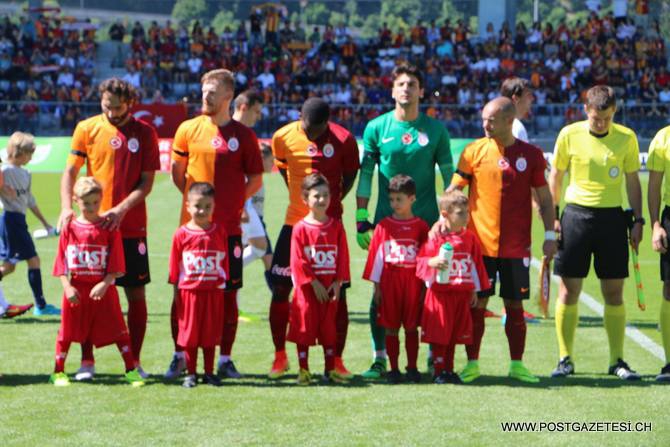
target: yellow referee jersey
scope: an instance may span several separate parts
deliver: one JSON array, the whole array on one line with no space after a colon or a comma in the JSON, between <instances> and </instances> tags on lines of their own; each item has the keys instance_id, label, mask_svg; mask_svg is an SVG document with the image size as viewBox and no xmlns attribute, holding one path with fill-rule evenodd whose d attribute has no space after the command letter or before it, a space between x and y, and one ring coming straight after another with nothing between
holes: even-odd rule
<instances>
[{"instance_id":1,"label":"yellow referee jersey","mask_svg":"<svg viewBox=\"0 0 670 447\"><path fill-rule=\"evenodd\" d=\"M569 169L569 181L565 197L566 203L597 208L617 207L622 206L622 185L625 174L638 171L640 167L638 142L634 131L626 127L613 123L607 135L600 137L591 135L587 121L581 121L562 128L555 144L553 164L558 169L564 171Z\"/></svg>"},{"instance_id":2,"label":"yellow referee jersey","mask_svg":"<svg viewBox=\"0 0 670 447\"><path fill-rule=\"evenodd\" d=\"M670 126L668 126L658 131L658 132L650 144L647 163L647 167L649 171L659 172L664 173L664 187L663 200L666 205L670 205Z\"/></svg>"}]
</instances>

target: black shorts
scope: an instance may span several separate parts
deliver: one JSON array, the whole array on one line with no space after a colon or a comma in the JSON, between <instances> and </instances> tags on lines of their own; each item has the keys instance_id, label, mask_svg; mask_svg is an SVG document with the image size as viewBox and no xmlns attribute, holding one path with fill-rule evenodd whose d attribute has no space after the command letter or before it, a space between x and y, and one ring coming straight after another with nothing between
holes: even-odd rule
<instances>
[{"instance_id":1,"label":"black shorts","mask_svg":"<svg viewBox=\"0 0 670 447\"><path fill-rule=\"evenodd\" d=\"M558 245L558 252L555 258L554 273L560 276L570 278L584 278L588 276L592 254L594 259L594 268L599 279L622 279L628 277L628 261L629 257L628 240L628 231L625 213L622 208L593 208L569 204L565 209L561 217L561 233Z\"/></svg>"},{"instance_id":2,"label":"black shorts","mask_svg":"<svg viewBox=\"0 0 670 447\"><path fill-rule=\"evenodd\" d=\"M228 246L229 278L226 282L225 290L237 290L243 287L243 283L242 279L243 275L243 249L241 239L241 235L228 236Z\"/></svg>"},{"instance_id":3,"label":"black shorts","mask_svg":"<svg viewBox=\"0 0 670 447\"><path fill-rule=\"evenodd\" d=\"M116 285L120 287L140 287L150 283L149 259L147 241L144 236L139 238L124 238L122 241L123 245L126 270L125 275L115 280Z\"/></svg>"},{"instance_id":4,"label":"black shorts","mask_svg":"<svg viewBox=\"0 0 670 447\"><path fill-rule=\"evenodd\" d=\"M495 288L498 277L500 281L500 289L499 296L504 299L513 300L525 300L529 298L529 280L530 258L495 258L483 256L483 259L487 273L491 282L491 288L478 292L478 298L487 298L495 294Z\"/></svg>"},{"instance_id":5,"label":"black shorts","mask_svg":"<svg viewBox=\"0 0 670 447\"><path fill-rule=\"evenodd\" d=\"M664 254L660 254L660 273L662 281L670 281L670 250ZM670 207L666 206L663 211L661 217L661 225L668 235L670 235Z\"/></svg>"},{"instance_id":6,"label":"black shorts","mask_svg":"<svg viewBox=\"0 0 670 447\"><path fill-rule=\"evenodd\" d=\"M292 231L293 227L289 225L283 225L276 243L270 271L271 275L272 284L277 284L292 287L292 282L290 268L290 256Z\"/></svg>"}]
</instances>

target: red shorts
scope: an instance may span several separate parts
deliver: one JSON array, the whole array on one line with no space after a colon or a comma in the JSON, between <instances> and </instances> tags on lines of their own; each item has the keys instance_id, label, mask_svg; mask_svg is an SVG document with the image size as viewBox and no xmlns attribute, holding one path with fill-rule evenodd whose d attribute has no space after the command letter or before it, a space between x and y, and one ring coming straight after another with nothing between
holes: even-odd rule
<instances>
[{"instance_id":1,"label":"red shorts","mask_svg":"<svg viewBox=\"0 0 670 447\"><path fill-rule=\"evenodd\" d=\"M181 289L176 302L176 308L179 330L177 344L185 348L192 347L213 347L220 344L223 330L224 312L224 290L222 289L200 291Z\"/></svg>"},{"instance_id":2,"label":"red shorts","mask_svg":"<svg viewBox=\"0 0 670 447\"><path fill-rule=\"evenodd\" d=\"M472 322L470 304L473 291L464 292L460 291L435 293L432 289L428 289L424 303L421 325L422 329L422 342L445 345L454 344L472 344Z\"/></svg>"},{"instance_id":3,"label":"red shorts","mask_svg":"<svg viewBox=\"0 0 670 447\"><path fill-rule=\"evenodd\" d=\"M318 343L324 346L334 346L336 342L336 318L338 301L334 300L322 303L317 300L310 284L307 284L295 289L294 296L291 304L289 326L287 340L295 343L299 345L316 345L318 339Z\"/></svg>"},{"instance_id":4,"label":"red shorts","mask_svg":"<svg viewBox=\"0 0 670 447\"><path fill-rule=\"evenodd\" d=\"M420 321L423 284L416 276L414 269L396 269L385 271L380 283L381 295L381 302L378 313L378 324L383 327L389 329L398 329L402 326L407 330L413 330L417 328Z\"/></svg>"},{"instance_id":5,"label":"red shorts","mask_svg":"<svg viewBox=\"0 0 670 447\"><path fill-rule=\"evenodd\" d=\"M123 317L116 286L109 286L105 295L99 300L93 300L89 295L96 283L90 283L72 280L71 284L77 291L79 295L79 303L74 306L63 293L62 302L61 323L57 341L82 343L89 342L99 348L116 342L129 334Z\"/></svg>"}]
</instances>

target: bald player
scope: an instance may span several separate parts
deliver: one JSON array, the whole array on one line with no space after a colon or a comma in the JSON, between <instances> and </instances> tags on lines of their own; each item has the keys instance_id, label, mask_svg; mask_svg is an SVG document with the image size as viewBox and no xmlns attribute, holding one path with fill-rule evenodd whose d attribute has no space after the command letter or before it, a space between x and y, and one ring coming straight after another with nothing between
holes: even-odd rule
<instances>
[{"instance_id":1,"label":"bald player","mask_svg":"<svg viewBox=\"0 0 670 447\"><path fill-rule=\"evenodd\" d=\"M479 352L485 328L484 314L489 297L495 294L496 277L500 280L499 294L503 300L507 316L505 327L511 358L509 376L514 379L534 384L540 380L523 365L522 358L525 347L526 331L523 303L530 295L530 283L529 279L532 213L531 197L534 190L537 194L540 204L540 211L545 229L543 252L550 259L557 251L556 234L553 229L555 213L551 196L544 174L546 164L541 150L514 137L512 129L516 113L515 106L509 98L499 97L486 104L482 111L482 122L485 136L468 145L463 152L449 189L468 187L471 206L469 228L475 232L481 241L485 264L491 283L490 287L478 293L477 307L472 308L473 332L473 344L466 346L468 362L460 376L465 384L480 377Z\"/></svg>"}]
</instances>

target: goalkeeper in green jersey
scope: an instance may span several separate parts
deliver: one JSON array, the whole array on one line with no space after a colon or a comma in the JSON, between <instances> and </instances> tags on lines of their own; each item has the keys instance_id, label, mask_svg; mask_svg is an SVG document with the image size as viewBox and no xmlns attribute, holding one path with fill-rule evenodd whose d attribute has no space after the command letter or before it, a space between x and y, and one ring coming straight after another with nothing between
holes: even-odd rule
<instances>
[{"instance_id":1,"label":"goalkeeper in green jersey","mask_svg":"<svg viewBox=\"0 0 670 447\"><path fill-rule=\"evenodd\" d=\"M444 187L449 186L453 171L449 134L442 123L419 112L419 102L424 93L421 74L415 66L399 65L392 72L393 83L392 96L395 101L395 109L370 121L364 130L364 152L356 195L357 203L357 242L361 248L367 249L376 223L392 214L387 191L389 180L397 174L404 174L413 178L416 183L416 201L413 206L413 213L431 225L438 219L435 183L435 165L440 169ZM375 357L370 369L363 373L363 377L373 379L378 378L386 371L385 330L377 324L378 307L372 299L370 309L370 324ZM368 204L371 194L372 180L375 166L378 166L378 197L373 224L369 221Z\"/></svg>"}]
</instances>

